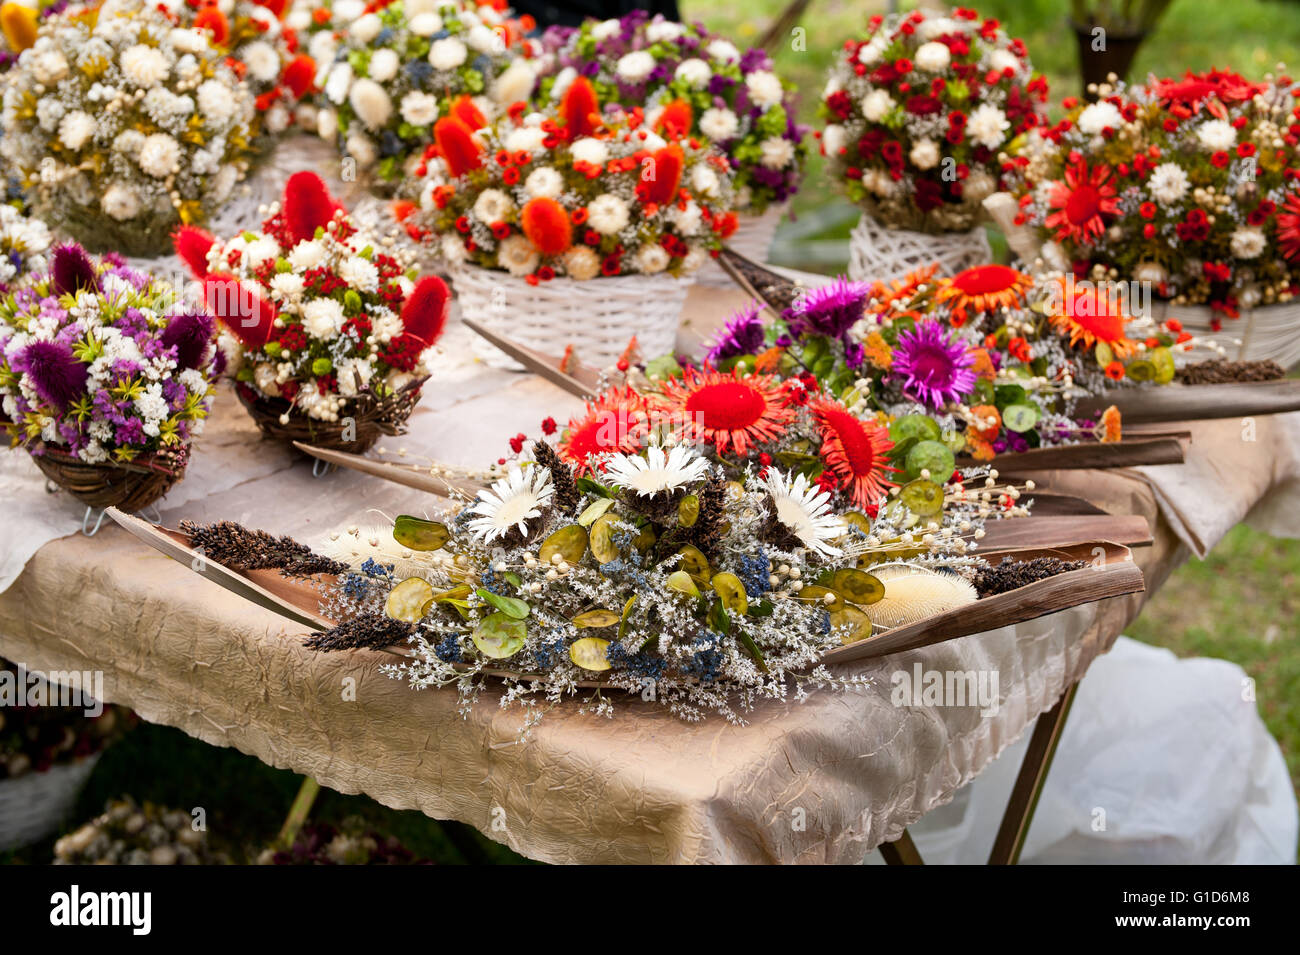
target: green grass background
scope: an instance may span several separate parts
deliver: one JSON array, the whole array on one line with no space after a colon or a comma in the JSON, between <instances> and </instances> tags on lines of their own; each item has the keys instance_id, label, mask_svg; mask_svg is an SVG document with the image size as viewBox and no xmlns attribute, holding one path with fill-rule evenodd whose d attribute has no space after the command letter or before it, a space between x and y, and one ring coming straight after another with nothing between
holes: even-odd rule
<instances>
[{"instance_id":1,"label":"green grass background","mask_svg":"<svg viewBox=\"0 0 1300 955\"><path fill-rule=\"evenodd\" d=\"M1181 656L1209 655L1235 661L1256 681L1260 713L1285 753L1294 783L1300 781L1300 542L1273 539L1242 526L1233 530L1204 561L1192 561L1173 575L1127 632L1135 638L1172 649ZM168 727L143 725L105 755L78 805L77 821L95 816L108 798L124 793L178 808L205 807L212 837L238 854L252 855L275 836L301 779L232 750L213 748ZM1134 75L1180 73L1188 68L1232 67L1252 77L1261 77L1281 61L1300 65L1300 2L1279 0L1177 0L1137 58ZM315 805L314 818L336 822L353 815L400 839L418 854L445 864L527 862L461 823L432 821L418 812L394 812L363 796L345 796L325 789ZM781 255L788 263L834 273L847 259L847 235L857 215L823 177L816 158L794 206L796 221L783 226ZM981 13L1001 19L1012 34L1025 39L1036 66L1049 77L1054 99L1080 92L1073 35L1067 26L1065 0L994 0L978 4ZM807 50L795 51L788 42L777 55L778 70L802 89L801 120L812 125L826 70L843 41L885 4L815 0L806 16ZM741 0L728 4L683 0L684 18L698 20L743 42L754 43L785 0ZM0 858L4 862L39 863L50 860L52 840Z\"/></svg>"}]
</instances>

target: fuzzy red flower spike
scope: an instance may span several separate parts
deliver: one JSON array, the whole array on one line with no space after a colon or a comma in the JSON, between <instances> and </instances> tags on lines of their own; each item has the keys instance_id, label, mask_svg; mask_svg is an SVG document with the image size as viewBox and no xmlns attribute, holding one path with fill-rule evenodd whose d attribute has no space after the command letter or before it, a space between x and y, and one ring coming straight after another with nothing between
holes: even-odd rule
<instances>
[{"instance_id":1,"label":"fuzzy red flower spike","mask_svg":"<svg viewBox=\"0 0 1300 955\"><path fill-rule=\"evenodd\" d=\"M402 307L401 318L404 332L418 339L426 348L434 344L440 337L446 325L450 296L448 288L443 280L435 276L427 276L420 279Z\"/></svg>"},{"instance_id":2,"label":"fuzzy red flower spike","mask_svg":"<svg viewBox=\"0 0 1300 955\"><path fill-rule=\"evenodd\" d=\"M689 135L693 124L693 111L690 103L681 99L670 102L662 111L656 123L656 131L663 133L668 136L675 138Z\"/></svg>"},{"instance_id":3,"label":"fuzzy red flower spike","mask_svg":"<svg viewBox=\"0 0 1300 955\"><path fill-rule=\"evenodd\" d=\"M186 225L177 229L172 235L173 246L177 254L187 266L194 277L198 279L204 278L208 274L207 255L215 240L211 234L199 227Z\"/></svg>"},{"instance_id":4,"label":"fuzzy red flower spike","mask_svg":"<svg viewBox=\"0 0 1300 955\"><path fill-rule=\"evenodd\" d=\"M291 176L286 185L282 213L285 226L292 245L314 238L317 228L324 228L342 207L330 194L326 185L319 175L308 171L300 171Z\"/></svg>"},{"instance_id":5,"label":"fuzzy red flower spike","mask_svg":"<svg viewBox=\"0 0 1300 955\"><path fill-rule=\"evenodd\" d=\"M642 202L649 204L666 205L675 200L680 182L684 165L684 155L680 147L675 143L671 143L652 154L642 166L642 177L637 186L637 193Z\"/></svg>"},{"instance_id":6,"label":"fuzzy red flower spike","mask_svg":"<svg viewBox=\"0 0 1300 955\"><path fill-rule=\"evenodd\" d=\"M560 255L572 246L572 229L568 213L555 199L538 197L529 201L523 208L521 214L521 223L524 233L535 248L544 255Z\"/></svg>"},{"instance_id":7,"label":"fuzzy red flower spike","mask_svg":"<svg viewBox=\"0 0 1300 955\"><path fill-rule=\"evenodd\" d=\"M237 278L228 274L209 274L203 277L205 302L209 310L247 349L254 350L262 348L270 339L277 313L275 307L242 285Z\"/></svg>"},{"instance_id":8,"label":"fuzzy red flower spike","mask_svg":"<svg viewBox=\"0 0 1300 955\"><path fill-rule=\"evenodd\" d=\"M282 84L290 89L295 99L300 100L313 89L316 70L316 64L313 58L305 54L297 55L284 69L281 78Z\"/></svg>"},{"instance_id":9,"label":"fuzzy red flower spike","mask_svg":"<svg viewBox=\"0 0 1300 955\"><path fill-rule=\"evenodd\" d=\"M451 176L457 177L467 172L482 167L482 158L480 144L467 124L455 116L447 116L438 120L434 126L434 135L437 146L448 166Z\"/></svg>"},{"instance_id":10,"label":"fuzzy red flower spike","mask_svg":"<svg viewBox=\"0 0 1300 955\"><path fill-rule=\"evenodd\" d=\"M563 95L560 111L565 120L566 136L570 141L590 135L599 127L600 104L594 87L586 77L578 77L570 85Z\"/></svg>"},{"instance_id":11,"label":"fuzzy red flower spike","mask_svg":"<svg viewBox=\"0 0 1300 955\"><path fill-rule=\"evenodd\" d=\"M488 121L469 96L463 94L454 100L449 109L449 114L460 120L473 132L488 126Z\"/></svg>"}]
</instances>

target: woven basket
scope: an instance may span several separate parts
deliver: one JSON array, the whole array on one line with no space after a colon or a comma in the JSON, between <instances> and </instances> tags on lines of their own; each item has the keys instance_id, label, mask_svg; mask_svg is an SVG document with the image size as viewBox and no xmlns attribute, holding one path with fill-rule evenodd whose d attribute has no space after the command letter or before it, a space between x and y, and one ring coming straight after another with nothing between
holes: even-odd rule
<instances>
[{"instance_id":1,"label":"woven basket","mask_svg":"<svg viewBox=\"0 0 1300 955\"><path fill-rule=\"evenodd\" d=\"M953 275L965 269L991 261L992 254L984 227L979 225L967 232L932 234L902 229L889 229L864 212L851 234L849 274L852 279L862 281L889 281L902 278L910 272L938 263L940 275Z\"/></svg>"},{"instance_id":2,"label":"woven basket","mask_svg":"<svg viewBox=\"0 0 1300 955\"><path fill-rule=\"evenodd\" d=\"M1216 314L1207 306L1176 306L1164 301L1155 301L1152 306L1152 317L1159 321L1176 317L1191 334L1212 338L1225 349L1228 358L1247 361L1272 360L1288 370L1300 363L1300 302L1268 305L1242 310L1239 319L1221 318L1221 331L1215 332L1211 324Z\"/></svg>"},{"instance_id":3,"label":"woven basket","mask_svg":"<svg viewBox=\"0 0 1300 955\"><path fill-rule=\"evenodd\" d=\"M788 203L774 204L760 215L740 214L738 229L727 241L728 247L752 261L762 264L767 262L776 233L788 209ZM713 261L700 268L697 279L699 284L715 287L734 287L733 279Z\"/></svg>"},{"instance_id":4,"label":"woven basket","mask_svg":"<svg viewBox=\"0 0 1300 955\"><path fill-rule=\"evenodd\" d=\"M101 754L97 753L73 762L56 765L44 772L34 772L0 781L0 852L32 844L55 832L72 810L81 791L91 774Z\"/></svg>"},{"instance_id":5,"label":"woven basket","mask_svg":"<svg viewBox=\"0 0 1300 955\"><path fill-rule=\"evenodd\" d=\"M570 344L584 362L601 367L613 364L626 350L634 335L645 358L673 352L683 307L693 276L678 279L667 273L594 278L585 282L561 277L534 286L505 272L470 266L457 266L450 271L456 300L463 315L520 344L554 356L561 356ZM476 335L474 347L476 356L493 367L518 370L519 365Z\"/></svg>"},{"instance_id":6,"label":"woven basket","mask_svg":"<svg viewBox=\"0 0 1300 955\"><path fill-rule=\"evenodd\" d=\"M100 509L112 506L127 513L137 512L160 500L184 475L184 466L178 469L166 466L152 458L120 463L89 464L63 452L47 448L41 454L32 454L32 459L48 479L80 501L93 508Z\"/></svg>"},{"instance_id":7,"label":"woven basket","mask_svg":"<svg viewBox=\"0 0 1300 955\"><path fill-rule=\"evenodd\" d=\"M366 393L347 401L338 422L326 422L309 417L284 399L262 396L242 383L235 386L236 394L264 436L288 443L297 441L328 449L358 454L368 451L382 436L393 436L406 433L406 422L419 399L424 378L412 381L383 400ZM355 430L353 440L344 440L350 424ZM280 419L287 413L287 424Z\"/></svg>"}]
</instances>

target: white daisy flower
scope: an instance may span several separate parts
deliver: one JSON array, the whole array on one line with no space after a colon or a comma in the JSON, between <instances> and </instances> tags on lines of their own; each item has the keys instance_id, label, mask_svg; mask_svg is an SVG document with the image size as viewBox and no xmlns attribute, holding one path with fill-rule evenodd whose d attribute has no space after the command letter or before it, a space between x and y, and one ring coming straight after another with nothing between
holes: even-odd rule
<instances>
[{"instance_id":1,"label":"white daisy flower","mask_svg":"<svg viewBox=\"0 0 1300 955\"><path fill-rule=\"evenodd\" d=\"M775 74L769 71L759 70L748 75L745 79L746 88L750 99L753 103L761 108L766 109L781 103L784 92L781 82Z\"/></svg>"},{"instance_id":2,"label":"white daisy flower","mask_svg":"<svg viewBox=\"0 0 1300 955\"><path fill-rule=\"evenodd\" d=\"M687 445L678 445L667 452L660 446L651 446L644 455L615 454L606 460L605 475L613 482L635 491L641 497L672 491L705 478L709 471L709 462Z\"/></svg>"},{"instance_id":3,"label":"white daisy flower","mask_svg":"<svg viewBox=\"0 0 1300 955\"><path fill-rule=\"evenodd\" d=\"M549 470L544 468L532 468L526 473L518 467L512 467L506 477L493 483L491 489L479 492L476 504L469 509L470 514L478 515L469 522L469 530L486 543L502 538L514 529L525 535L528 531L527 522L540 516L544 508L550 505L554 491Z\"/></svg>"},{"instance_id":4,"label":"white daisy flower","mask_svg":"<svg viewBox=\"0 0 1300 955\"><path fill-rule=\"evenodd\" d=\"M618 60L615 67L615 71L619 77L629 82L640 82L650 75L656 65L655 57L647 51L641 50L627 53Z\"/></svg>"},{"instance_id":5,"label":"white daisy flower","mask_svg":"<svg viewBox=\"0 0 1300 955\"><path fill-rule=\"evenodd\" d=\"M414 126L426 126L431 124L438 118L439 112L438 98L430 94L419 91L413 91L406 94L401 101L400 109L402 120Z\"/></svg>"},{"instance_id":6,"label":"white daisy flower","mask_svg":"<svg viewBox=\"0 0 1300 955\"><path fill-rule=\"evenodd\" d=\"M594 138L586 137L577 140L571 145L570 152L573 160L590 163L594 165L603 165L608 157L608 150L603 142Z\"/></svg>"},{"instance_id":7,"label":"white daisy flower","mask_svg":"<svg viewBox=\"0 0 1300 955\"><path fill-rule=\"evenodd\" d=\"M523 276L532 273L540 263L540 255L526 236L515 234L503 240L498 248L498 263L514 276Z\"/></svg>"},{"instance_id":8,"label":"white daisy flower","mask_svg":"<svg viewBox=\"0 0 1300 955\"><path fill-rule=\"evenodd\" d=\"M497 189L486 189L478 196L473 207L473 212L476 218L489 225L504 221L515 209L514 203L506 193Z\"/></svg>"},{"instance_id":9,"label":"white daisy flower","mask_svg":"<svg viewBox=\"0 0 1300 955\"><path fill-rule=\"evenodd\" d=\"M627 226L630 218L627 203L618 196L607 193L599 196L588 205L588 224L597 232L603 235L612 235L618 233Z\"/></svg>"},{"instance_id":10,"label":"white daisy flower","mask_svg":"<svg viewBox=\"0 0 1300 955\"><path fill-rule=\"evenodd\" d=\"M708 83L712 76L712 70L704 60L697 58L688 58L679 64L675 72L675 79L686 84L693 89L703 89Z\"/></svg>"},{"instance_id":11,"label":"white daisy flower","mask_svg":"<svg viewBox=\"0 0 1300 955\"><path fill-rule=\"evenodd\" d=\"M760 144L760 162L764 167L772 169L781 169L793 162L795 155L795 147L793 143L781 136L775 136L764 140Z\"/></svg>"},{"instance_id":12,"label":"white daisy flower","mask_svg":"<svg viewBox=\"0 0 1300 955\"><path fill-rule=\"evenodd\" d=\"M1234 231L1231 237L1231 249L1234 256L1244 259L1250 259L1255 258L1263 252L1267 245L1267 239L1265 235L1260 229L1253 227L1241 227Z\"/></svg>"},{"instance_id":13,"label":"white daisy flower","mask_svg":"<svg viewBox=\"0 0 1300 955\"><path fill-rule=\"evenodd\" d=\"M818 490L809 483L806 475L800 474L792 478L770 467L762 483L775 505L776 518L807 548L825 557L839 557L840 550L827 542L843 535L845 528L844 522L834 514L829 493Z\"/></svg>"},{"instance_id":14,"label":"white daisy flower","mask_svg":"<svg viewBox=\"0 0 1300 955\"><path fill-rule=\"evenodd\" d=\"M1182 200L1190 188L1190 183L1186 172L1176 163L1162 163L1153 170L1147 184L1148 190L1157 203L1163 206L1172 205Z\"/></svg>"},{"instance_id":15,"label":"white daisy flower","mask_svg":"<svg viewBox=\"0 0 1300 955\"><path fill-rule=\"evenodd\" d=\"M739 121L735 113L726 108L710 107L700 116L699 127L701 132L712 141L719 142L729 140L735 136L739 128Z\"/></svg>"},{"instance_id":16,"label":"white daisy flower","mask_svg":"<svg viewBox=\"0 0 1300 955\"><path fill-rule=\"evenodd\" d=\"M1228 151L1236 145L1236 131L1228 121L1215 119L1202 124L1197 131L1197 137L1204 149L1209 152Z\"/></svg>"}]
</instances>

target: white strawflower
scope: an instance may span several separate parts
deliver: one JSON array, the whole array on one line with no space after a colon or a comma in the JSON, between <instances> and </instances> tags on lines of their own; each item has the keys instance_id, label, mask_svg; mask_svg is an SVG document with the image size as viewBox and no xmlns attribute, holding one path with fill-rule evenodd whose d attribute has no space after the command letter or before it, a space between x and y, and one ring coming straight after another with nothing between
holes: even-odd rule
<instances>
[{"instance_id":1,"label":"white strawflower","mask_svg":"<svg viewBox=\"0 0 1300 955\"><path fill-rule=\"evenodd\" d=\"M823 131L822 140L823 151L828 156L836 156L846 144L846 136L844 127L837 124L828 124Z\"/></svg>"},{"instance_id":2,"label":"white strawflower","mask_svg":"<svg viewBox=\"0 0 1300 955\"><path fill-rule=\"evenodd\" d=\"M715 142L721 142L731 139L737 134L739 127L739 121L735 114L730 109L715 107L710 107L700 116L699 127L704 136Z\"/></svg>"},{"instance_id":3,"label":"white strawflower","mask_svg":"<svg viewBox=\"0 0 1300 955\"><path fill-rule=\"evenodd\" d=\"M1077 125L1081 132L1091 136L1099 135L1106 127L1116 131L1123 125L1123 117L1120 111L1113 103L1103 101L1088 105L1080 114L1077 121Z\"/></svg>"},{"instance_id":4,"label":"white strawflower","mask_svg":"<svg viewBox=\"0 0 1300 955\"><path fill-rule=\"evenodd\" d=\"M67 74L69 68L67 61L61 53L56 50L46 50L36 54L33 58L31 66L33 77L40 83L46 86L51 86L63 79Z\"/></svg>"},{"instance_id":5,"label":"white strawflower","mask_svg":"<svg viewBox=\"0 0 1300 955\"><path fill-rule=\"evenodd\" d=\"M706 51L711 59L727 62L738 62L740 58L740 53L737 47L730 42L722 39L715 39L709 43Z\"/></svg>"},{"instance_id":6,"label":"white strawflower","mask_svg":"<svg viewBox=\"0 0 1300 955\"><path fill-rule=\"evenodd\" d=\"M349 101L358 118L371 130L380 130L387 124L392 112L392 103L387 93L380 84L369 78L360 78L353 84L349 94Z\"/></svg>"},{"instance_id":7,"label":"white strawflower","mask_svg":"<svg viewBox=\"0 0 1300 955\"><path fill-rule=\"evenodd\" d=\"M600 259L594 250L584 245L575 245L563 254L562 262L565 273L575 280L585 281L593 278L600 273L601 265Z\"/></svg>"},{"instance_id":8,"label":"white strawflower","mask_svg":"<svg viewBox=\"0 0 1300 955\"><path fill-rule=\"evenodd\" d=\"M586 162L595 165L603 165L608 157L608 150L604 143L600 140L588 137L584 137L575 141L570 148L570 152L574 161Z\"/></svg>"},{"instance_id":9,"label":"white strawflower","mask_svg":"<svg viewBox=\"0 0 1300 955\"><path fill-rule=\"evenodd\" d=\"M515 204L505 192L497 189L486 189L478 196L473 207L473 213L481 221L489 225L503 221L515 211Z\"/></svg>"},{"instance_id":10,"label":"white strawflower","mask_svg":"<svg viewBox=\"0 0 1300 955\"><path fill-rule=\"evenodd\" d=\"M612 19L607 19L594 25L591 31L591 35L595 40L600 41L609 38L620 31L622 24L617 18Z\"/></svg>"},{"instance_id":11,"label":"white strawflower","mask_svg":"<svg viewBox=\"0 0 1300 955\"><path fill-rule=\"evenodd\" d=\"M439 116L439 107L437 97L430 94L418 91L414 91L405 95L401 101L400 110L403 120L411 125L420 126L431 125Z\"/></svg>"},{"instance_id":12,"label":"white strawflower","mask_svg":"<svg viewBox=\"0 0 1300 955\"><path fill-rule=\"evenodd\" d=\"M440 256L449 263L456 264L466 261L468 255L463 242L457 235L448 234L442 237L439 247Z\"/></svg>"},{"instance_id":13,"label":"white strawflower","mask_svg":"<svg viewBox=\"0 0 1300 955\"><path fill-rule=\"evenodd\" d=\"M712 71L709 65L704 60L697 58L688 58L680 63L676 69L674 76L677 81L684 83L693 89L701 89L705 88L712 76Z\"/></svg>"},{"instance_id":14,"label":"white strawflower","mask_svg":"<svg viewBox=\"0 0 1300 955\"><path fill-rule=\"evenodd\" d=\"M352 37L363 44L368 44L383 30L383 23L377 14L367 13L354 21L348 31Z\"/></svg>"},{"instance_id":15,"label":"white strawflower","mask_svg":"<svg viewBox=\"0 0 1300 955\"><path fill-rule=\"evenodd\" d=\"M649 76L656 66L656 61L653 55L646 51L642 50L627 53L618 60L615 67L615 71L619 77L629 82L640 82Z\"/></svg>"},{"instance_id":16,"label":"white strawflower","mask_svg":"<svg viewBox=\"0 0 1300 955\"><path fill-rule=\"evenodd\" d=\"M886 90L880 89L874 89L863 98L861 105L863 117L869 122L875 123L880 121L895 107L896 103Z\"/></svg>"},{"instance_id":17,"label":"white strawflower","mask_svg":"<svg viewBox=\"0 0 1300 955\"><path fill-rule=\"evenodd\" d=\"M526 473L517 466L511 468L506 477L493 483L491 489L480 491L476 502L468 511L475 516L468 524L470 531L486 543L505 536L513 530L526 535L529 521L540 516L543 510L550 505L554 492L549 470L537 467L530 468Z\"/></svg>"},{"instance_id":18,"label":"white strawflower","mask_svg":"<svg viewBox=\"0 0 1300 955\"><path fill-rule=\"evenodd\" d=\"M180 53L199 54L210 46L207 36L195 28L175 28L170 32L169 39L175 49Z\"/></svg>"},{"instance_id":19,"label":"white strawflower","mask_svg":"<svg viewBox=\"0 0 1300 955\"><path fill-rule=\"evenodd\" d=\"M790 164L795 158L795 145L783 137L777 136L763 140L760 144L761 163L764 167L772 169L781 169Z\"/></svg>"},{"instance_id":20,"label":"white strawflower","mask_svg":"<svg viewBox=\"0 0 1300 955\"><path fill-rule=\"evenodd\" d=\"M539 127L532 127L526 126L513 129L505 136L503 145L510 152L523 151L533 153L544 151L544 141L548 134Z\"/></svg>"},{"instance_id":21,"label":"white strawflower","mask_svg":"<svg viewBox=\"0 0 1300 955\"><path fill-rule=\"evenodd\" d=\"M59 140L65 147L74 152L80 149L95 133L97 126L96 120L89 114L81 110L75 110L64 115L59 124Z\"/></svg>"},{"instance_id":22,"label":"white strawflower","mask_svg":"<svg viewBox=\"0 0 1300 955\"><path fill-rule=\"evenodd\" d=\"M540 263L540 256L529 240L525 236L516 234L510 236L501 242L498 251L498 263L512 275L523 276L534 272Z\"/></svg>"},{"instance_id":23,"label":"white strawflower","mask_svg":"<svg viewBox=\"0 0 1300 955\"><path fill-rule=\"evenodd\" d=\"M652 43L667 42L678 39L685 31L685 27L680 23L670 20L655 19L646 27L646 38Z\"/></svg>"},{"instance_id":24,"label":"white strawflower","mask_svg":"<svg viewBox=\"0 0 1300 955\"><path fill-rule=\"evenodd\" d=\"M612 235L618 233L627 226L630 218L628 207L624 200L612 194L607 193L599 196L588 205L588 223L594 230L603 235Z\"/></svg>"},{"instance_id":25,"label":"white strawflower","mask_svg":"<svg viewBox=\"0 0 1300 955\"><path fill-rule=\"evenodd\" d=\"M375 51L370 58L367 69L370 78L380 83L388 82L396 76L401 66L400 58L395 50L388 48L382 48Z\"/></svg>"},{"instance_id":26,"label":"white strawflower","mask_svg":"<svg viewBox=\"0 0 1300 955\"><path fill-rule=\"evenodd\" d=\"M125 49L120 56L119 64L123 74L130 83L140 88L149 88L161 82L168 76L169 68L165 55L156 48L142 44L138 44Z\"/></svg>"},{"instance_id":27,"label":"white strawflower","mask_svg":"<svg viewBox=\"0 0 1300 955\"><path fill-rule=\"evenodd\" d=\"M1234 231L1231 237L1231 249L1234 256L1243 259L1251 259L1260 255L1267 246L1267 239L1265 235L1260 229L1253 227L1240 227Z\"/></svg>"},{"instance_id":28,"label":"white strawflower","mask_svg":"<svg viewBox=\"0 0 1300 955\"><path fill-rule=\"evenodd\" d=\"M759 70L748 75L745 79L746 88L750 99L753 103L761 108L766 109L781 103L784 93L781 82L775 74L769 71Z\"/></svg>"},{"instance_id":29,"label":"white strawflower","mask_svg":"<svg viewBox=\"0 0 1300 955\"><path fill-rule=\"evenodd\" d=\"M434 12L424 12L411 17L408 25L413 34L423 37L428 37L440 31L443 25L441 16Z\"/></svg>"},{"instance_id":30,"label":"white strawflower","mask_svg":"<svg viewBox=\"0 0 1300 955\"><path fill-rule=\"evenodd\" d=\"M703 222L702 208L692 199L684 208L680 208L675 204L670 208L668 214L669 220L677 232L684 237L690 237L697 234Z\"/></svg>"},{"instance_id":31,"label":"white strawflower","mask_svg":"<svg viewBox=\"0 0 1300 955\"><path fill-rule=\"evenodd\" d=\"M1006 133L1010 128L1010 124L1002 110L989 103L983 103L970 113L967 125L967 132L973 140L991 150L996 148L1004 142Z\"/></svg>"},{"instance_id":32,"label":"white strawflower","mask_svg":"<svg viewBox=\"0 0 1300 955\"><path fill-rule=\"evenodd\" d=\"M1174 163L1166 162L1156 167L1152 172L1147 183L1148 190L1156 202L1163 206L1170 206L1182 200L1189 190L1190 184L1187 174L1181 167Z\"/></svg>"},{"instance_id":33,"label":"white strawflower","mask_svg":"<svg viewBox=\"0 0 1300 955\"><path fill-rule=\"evenodd\" d=\"M949 49L945 44L933 41L924 43L917 49L914 60L916 67L926 72L937 73L949 67L951 57Z\"/></svg>"},{"instance_id":34,"label":"white strawflower","mask_svg":"<svg viewBox=\"0 0 1300 955\"><path fill-rule=\"evenodd\" d=\"M962 29L960 22L948 17L928 17L916 26L916 35L923 41L929 40L942 35L954 33L969 32Z\"/></svg>"},{"instance_id":35,"label":"white strawflower","mask_svg":"<svg viewBox=\"0 0 1300 955\"><path fill-rule=\"evenodd\" d=\"M371 262L359 256L346 258L339 266L339 276L351 287L367 293L375 292L379 286L379 273L377 267Z\"/></svg>"},{"instance_id":36,"label":"white strawflower","mask_svg":"<svg viewBox=\"0 0 1300 955\"><path fill-rule=\"evenodd\" d=\"M304 330L314 338L326 340L336 337L344 324L345 318L342 306L335 299L317 298L306 303L300 308Z\"/></svg>"},{"instance_id":37,"label":"white strawflower","mask_svg":"<svg viewBox=\"0 0 1300 955\"><path fill-rule=\"evenodd\" d=\"M287 257L291 265L296 271L305 272L314 268L324 261L326 254L325 246L319 241L312 239L300 243L291 250Z\"/></svg>"},{"instance_id":38,"label":"white strawflower","mask_svg":"<svg viewBox=\"0 0 1300 955\"><path fill-rule=\"evenodd\" d=\"M837 557L840 551L828 542L844 534L845 524L834 513L829 494L809 484L807 477L800 473L792 479L773 468L769 468L762 484L767 491L774 506L776 519L806 547L825 557Z\"/></svg>"},{"instance_id":39,"label":"white strawflower","mask_svg":"<svg viewBox=\"0 0 1300 955\"><path fill-rule=\"evenodd\" d=\"M638 251L633 258L634 267L640 272L646 274L655 274L663 271L669 265L670 257L663 247L656 243L643 245Z\"/></svg>"},{"instance_id":40,"label":"white strawflower","mask_svg":"<svg viewBox=\"0 0 1300 955\"><path fill-rule=\"evenodd\" d=\"M248 73L256 80L262 83L270 83L276 79L280 73L281 63L280 58L275 49L271 44L265 41L254 41L241 48L239 56L248 68Z\"/></svg>"},{"instance_id":41,"label":"white strawflower","mask_svg":"<svg viewBox=\"0 0 1300 955\"><path fill-rule=\"evenodd\" d=\"M492 87L492 98L499 105L508 106L516 102L526 101L531 93L535 80L535 75L528 61L523 59L516 59L510 65L496 80Z\"/></svg>"},{"instance_id":42,"label":"white strawflower","mask_svg":"<svg viewBox=\"0 0 1300 955\"><path fill-rule=\"evenodd\" d=\"M925 139L916 141L909 153L909 159L913 165L922 170L928 170L935 167L941 158L939 146L932 140Z\"/></svg>"},{"instance_id":43,"label":"white strawflower","mask_svg":"<svg viewBox=\"0 0 1300 955\"><path fill-rule=\"evenodd\" d=\"M174 138L164 133L155 133L146 137L140 151L137 163L145 173L156 178L164 178L171 174L179 162L181 151L180 146Z\"/></svg>"},{"instance_id":44,"label":"white strawflower","mask_svg":"<svg viewBox=\"0 0 1300 955\"><path fill-rule=\"evenodd\" d=\"M429 62L438 70L445 71L456 69L464 63L468 54L465 44L453 37L447 37L434 41L431 45L428 57Z\"/></svg>"},{"instance_id":45,"label":"white strawflower","mask_svg":"<svg viewBox=\"0 0 1300 955\"><path fill-rule=\"evenodd\" d=\"M480 23L472 27L466 35L466 42L470 48L484 54L497 54L504 53L504 40L498 32Z\"/></svg>"},{"instance_id":46,"label":"white strawflower","mask_svg":"<svg viewBox=\"0 0 1300 955\"><path fill-rule=\"evenodd\" d=\"M635 492L639 496L651 496L661 493L668 493L706 478L710 467L708 460L687 445L680 444L666 452L660 445L647 448L645 455L613 454L605 461L604 470L606 478L622 487Z\"/></svg>"},{"instance_id":47,"label":"white strawflower","mask_svg":"<svg viewBox=\"0 0 1300 955\"><path fill-rule=\"evenodd\" d=\"M1236 145L1236 131L1228 121L1213 119L1202 124L1197 131L1198 139L1205 150L1209 152L1229 151Z\"/></svg>"},{"instance_id":48,"label":"white strawflower","mask_svg":"<svg viewBox=\"0 0 1300 955\"><path fill-rule=\"evenodd\" d=\"M140 211L139 197L131 188L118 183L113 183L105 191L101 200L101 207L106 214L119 221L124 221L134 218Z\"/></svg>"},{"instance_id":49,"label":"white strawflower","mask_svg":"<svg viewBox=\"0 0 1300 955\"><path fill-rule=\"evenodd\" d=\"M694 190L705 197L714 195L720 186L720 181L714 170L702 163L694 166L691 171L691 180Z\"/></svg>"},{"instance_id":50,"label":"white strawflower","mask_svg":"<svg viewBox=\"0 0 1300 955\"><path fill-rule=\"evenodd\" d=\"M990 55L990 68L998 73L1002 73L1009 68L1015 72L1019 72L1021 65L1020 59L1008 50L996 49Z\"/></svg>"},{"instance_id":51,"label":"white strawflower","mask_svg":"<svg viewBox=\"0 0 1300 955\"><path fill-rule=\"evenodd\" d=\"M270 288L280 299L292 299L302 294L305 286L304 279L299 275L293 272L282 272L274 275L270 282Z\"/></svg>"},{"instance_id":52,"label":"white strawflower","mask_svg":"<svg viewBox=\"0 0 1300 955\"><path fill-rule=\"evenodd\" d=\"M529 198L541 198L558 199L564 190L564 180L560 173L552 167L540 166L532 171L524 181L524 190Z\"/></svg>"},{"instance_id":53,"label":"white strawflower","mask_svg":"<svg viewBox=\"0 0 1300 955\"><path fill-rule=\"evenodd\" d=\"M865 66L872 66L878 61L888 45L887 41L882 36L877 36L859 49L858 62Z\"/></svg>"},{"instance_id":54,"label":"white strawflower","mask_svg":"<svg viewBox=\"0 0 1300 955\"><path fill-rule=\"evenodd\" d=\"M215 126L223 125L230 119L236 106L236 102L230 94L230 90L228 86L216 80L206 80L197 89L197 102L200 113Z\"/></svg>"},{"instance_id":55,"label":"white strawflower","mask_svg":"<svg viewBox=\"0 0 1300 955\"><path fill-rule=\"evenodd\" d=\"M256 238L248 243L244 250L244 263L250 269L255 269L268 260L273 260L279 256L280 246L276 240L268 236L263 235Z\"/></svg>"}]
</instances>

